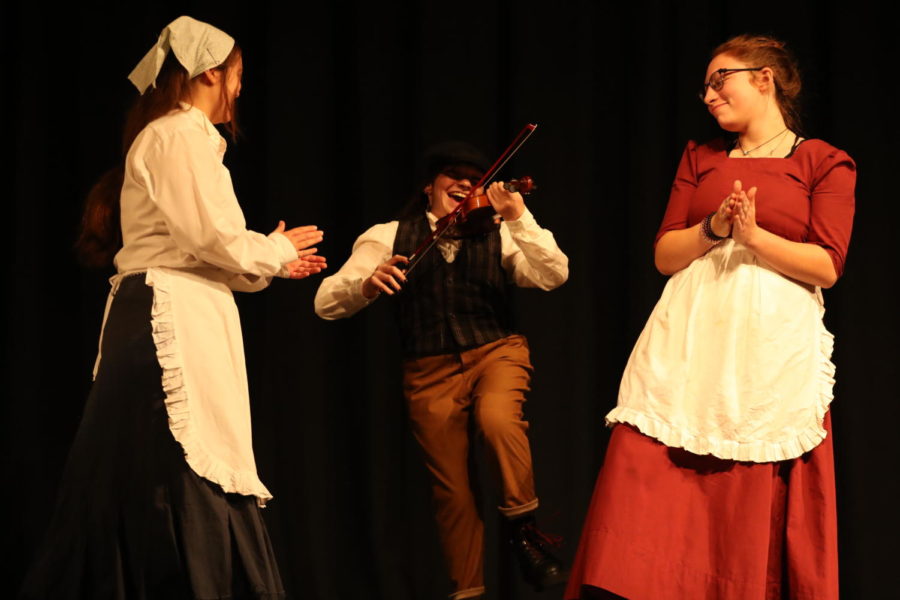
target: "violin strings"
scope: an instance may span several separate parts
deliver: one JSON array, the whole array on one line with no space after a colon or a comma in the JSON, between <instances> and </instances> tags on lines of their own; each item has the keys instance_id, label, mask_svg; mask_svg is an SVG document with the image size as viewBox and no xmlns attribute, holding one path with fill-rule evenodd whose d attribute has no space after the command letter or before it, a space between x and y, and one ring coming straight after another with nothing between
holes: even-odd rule
<instances>
[{"instance_id":1,"label":"violin strings","mask_svg":"<svg viewBox=\"0 0 900 600\"><path fill-rule=\"evenodd\" d=\"M473 195L477 189L481 188L492 179L519 150L537 128L538 124L526 124L513 141L482 177L476 185L472 187L468 194L467 199ZM430 235L430 241L426 240L422 245L426 246L412 255L406 271L407 276L423 257L438 241L441 237L455 222L461 212L462 202L449 214L447 226L440 230L433 231Z\"/></svg>"}]
</instances>

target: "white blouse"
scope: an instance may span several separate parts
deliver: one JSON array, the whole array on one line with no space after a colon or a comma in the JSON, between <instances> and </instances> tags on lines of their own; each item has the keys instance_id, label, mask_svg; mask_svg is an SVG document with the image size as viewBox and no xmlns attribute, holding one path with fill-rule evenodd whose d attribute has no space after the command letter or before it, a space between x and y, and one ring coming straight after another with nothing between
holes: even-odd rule
<instances>
[{"instance_id":1,"label":"white blouse","mask_svg":"<svg viewBox=\"0 0 900 600\"><path fill-rule=\"evenodd\" d=\"M184 110L177 110L151 123L137 136L128 153L121 199L121 220L123 247L114 259L119 274L155 267L216 269L223 281L241 280L233 288L243 290L250 286L260 289L266 286L260 279L278 274L284 264L296 259L296 252L288 239L281 235L266 236L246 229L246 223L233 189L229 171L222 163L227 144L203 112L184 104Z\"/></svg>"},{"instance_id":2,"label":"white blouse","mask_svg":"<svg viewBox=\"0 0 900 600\"><path fill-rule=\"evenodd\" d=\"M112 288L107 305L107 312L123 275L146 271L145 283L153 288L152 329L160 367L170 430L183 449L187 463L199 475L221 486L225 492L256 496L261 506L272 496L257 476L252 446L248 389L239 316L230 290L251 291L262 289L298 255L287 237L274 233L268 236L248 230L226 167L222 163L227 143L200 109L185 105L150 123L136 138L126 157L124 183L121 194L121 225L124 245L114 259L119 274L111 280Z\"/></svg>"},{"instance_id":3,"label":"white blouse","mask_svg":"<svg viewBox=\"0 0 900 600\"><path fill-rule=\"evenodd\" d=\"M539 226L531 212L527 209L516 221L502 221L500 226L501 246L501 264L512 281L520 287L534 287L549 291L561 285L568 279L568 259L555 242L552 232ZM354 244L351 256L338 272L322 281L315 298L315 311L320 317L330 320L351 316L375 300L378 296L368 300L362 293L362 284L374 271L377 267L391 257L399 222L393 221L373 226L359 237ZM442 239L438 244L438 249L448 263L454 261L460 245L460 240ZM436 226L437 218L430 212L426 212L432 232Z\"/></svg>"}]
</instances>

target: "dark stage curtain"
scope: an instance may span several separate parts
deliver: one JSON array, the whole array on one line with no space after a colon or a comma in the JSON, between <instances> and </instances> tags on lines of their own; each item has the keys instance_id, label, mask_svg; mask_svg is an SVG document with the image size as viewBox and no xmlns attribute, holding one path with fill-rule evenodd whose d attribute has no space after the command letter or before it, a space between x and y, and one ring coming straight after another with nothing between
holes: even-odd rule
<instances>
[{"instance_id":1,"label":"dark stage curtain","mask_svg":"<svg viewBox=\"0 0 900 600\"><path fill-rule=\"evenodd\" d=\"M685 141L714 137L718 130L696 98L711 48L735 33L764 31L791 43L804 67L807 132L850 152L859 165L857 217L845 275L826 295L828 327L836 334L837 387L833 410L838 479L842 592L848 598L879 598L892 589L897 536L897 393L893 386L900 354L892 340L900 331L894 280L897 271L898 57L893 20L858 3L830 1L730 3L714 2L360 2L336 3L159 2L110 4L103 10L72 4L53 10L38 2L5 2L0 10L2 132L8 149L3 168L5 378L2 421L6 551L4 597L15 591L46 527L61 469L87 395L109 273L79 269L71 250L85 193L100 174L116 162L123 115L135 92L125 77L172 18L187 13L232 32L244 50L245 76L240 106L244 135L225 157L250 227L268 233L281 218L293 225L316 223L327 232L321 248L335 270L348 256L354 239L372 224L389 220L415 189L418 156L433 141L462 137L497 153L526 121L541 125L505 175L532 174L541 188L528 202L540 223L552 230L571 261L571 280L555 292L519 291L515 310L532 346L536 374L528 408L543 527L567 538L562 554L570 561L608 437L602 416L615 405L620 371L666 280L653 269L651 245ZM240 296L252 397L256 455L261 476L276 497L264 514L292 598L409 600L442 598L449 590L430 513L425 473L408 429L399 388L399 352L390 301L383 299L350 321L320 321L311 310L317 279L276 282L264 293ZM505 578L494 540L488 550L488 580L493 598L537 598L515 578ZM488 528L497 529L488 486Z\"/></svg>"}]
</instances>

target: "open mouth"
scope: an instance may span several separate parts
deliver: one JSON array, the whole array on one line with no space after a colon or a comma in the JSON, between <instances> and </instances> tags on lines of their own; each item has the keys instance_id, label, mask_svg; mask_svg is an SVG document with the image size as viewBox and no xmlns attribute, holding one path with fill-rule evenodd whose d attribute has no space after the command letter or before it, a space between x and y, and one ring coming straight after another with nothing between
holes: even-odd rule
<instances>
[{"instance_id":1,"label":"open mouth","mask_svg":"<svg viewBox=\"0 0 900 600\"><path fill-rule=\"evenodd\" d=\"M453 191L455 192L449 192L448 195L453 199L458 202L462 201L466 198L466 194L463 192L457 191Z\"/></svg>"}]
</instances>

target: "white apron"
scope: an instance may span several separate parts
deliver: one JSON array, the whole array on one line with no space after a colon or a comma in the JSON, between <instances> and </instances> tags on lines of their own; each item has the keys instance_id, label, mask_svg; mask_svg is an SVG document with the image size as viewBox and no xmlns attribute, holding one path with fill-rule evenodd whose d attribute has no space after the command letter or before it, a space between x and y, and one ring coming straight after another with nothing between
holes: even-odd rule
<instances>
[{"instance_id":1,"label":"white apron","mask_svg":"<svg viewBox=\"0 0 900 600\"><path fill-rule=\"evenodd\" d=\"M760 462L779 461L795 458L817 446L824 438L823 418L832 399L835 368L830 359L834 340L822 322L824 307L821 290L780 274L744 247L729 238L670 278L631 354L621 381L617 407L606 416L607 424L628 423L666 445L730 460Z\"/></svg>"},{"instance_id":2,"label":"white apron","mask_svg":"<svg viewBox=\"0 0 900 600\"><path fill-rule=\"evenodd\" d=\"M217 269L193 270L153 267L146 270L145 283L153 288L153 301L151 317L152 335L162 373L162 382L171 433L184 450L186 463L200 476L219 485L226 492L257 497L260 506L273 497L257 476L252 446L249 396L239 315L229 287L216 279ZM107 314L122 274L111 279L113 286L107 305Z\"/></svg>"}]
</instances>

